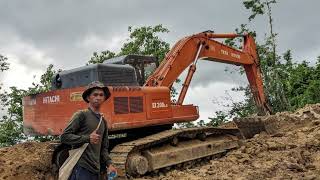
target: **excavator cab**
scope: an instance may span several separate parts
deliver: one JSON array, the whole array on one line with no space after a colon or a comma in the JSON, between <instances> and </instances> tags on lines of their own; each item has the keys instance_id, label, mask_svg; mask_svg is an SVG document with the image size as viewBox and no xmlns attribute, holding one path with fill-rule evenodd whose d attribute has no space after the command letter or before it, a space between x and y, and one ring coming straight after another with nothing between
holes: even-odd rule
<instances>
[{"instance_id":1,"label":"excavator cab","mask_svg":"<svg viewBox=\"0 0 320 180\"><path fill-rule=\"evenodd\" d=\"M102 63L96 64L92 64L85 66L69 70L59 72L53 76L52 83L52 90L63 89L85 86L93 81L99 81L103 83L108 86L142 86L146 79L146 75L153 71L158 65L157 58L152 56L134 55L125 55L106 60Z\"/></svg>"},{"instance_id":2,"label":"excavator cab","mask_svg":"<svg viewBox=\"0 0 320 180\"><path fill-rule=\"evenodd\" d=\"M125 55L121 56L109 59L106 61L102 63L107 64L125 65L129 65L135 69L137 80L138 84L141 86L145 83L147 75L150 74L158 67L159 63L156 57L152 56L136 55Z\"/></svg>"}]
</instances>

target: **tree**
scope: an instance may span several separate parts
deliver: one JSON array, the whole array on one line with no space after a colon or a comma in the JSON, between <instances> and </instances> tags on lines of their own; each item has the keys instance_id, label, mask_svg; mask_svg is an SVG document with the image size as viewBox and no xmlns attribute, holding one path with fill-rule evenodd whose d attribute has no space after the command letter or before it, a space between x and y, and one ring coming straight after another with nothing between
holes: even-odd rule
<instances>
[{"instance_id":1,"label":"tree","mask_svg":"<svg viewBox=\"0 0 320 180\"><path fill-rule=\"evenodd\" d=\"M0 147L6 146L13 145L27 138L23 133L23 119L22 102L22 98L26 96L39 93L48 91L51 86L51 78L57 71L53 69L53 65L51 63L47 69L45 73L41 76L40 80L40 84L34 83L26 90L15 87L10 87L8 91L2 92L0 95L0 102L3 107L6 107L7 115L4 115L0 120ZM46 140L50 140L55 137L47 136L36 136L35 139L41 141Z\"/></svg>"},{"instance_id":2,"label":"tree","mask_svg":"<svg viewBox=\"0 0 320 180\"><path fill-rule=\"evenodd\" d=\"M2 72L9 69L9 65L11 65L6 61L8 60L7 57L4 56L0 54L0 71Z\"/></svg>"},{"instance_id":3,"label":"tree","mask_svg":"<svg viewBox=\"0 0 320 180\"><path fill-rule=\"evenodd\" d=\"M227 118L228 116L225 112L221 111L218 111L214 114L216 114L215 117L208 117L209 121L210 119L209 123L205 124L208 126L211 126L216 127L222 124L223 123L227 122Z\"/></svg>"},{"instance_id":4,"label":"tree","mask_svg":"<svg viewBox=\"0 0 320 180\"><path fill-rule=\"evenodd\" d=\"M149 55L157 57L158 60L161 61L164 59L165 55L170 49L170 45L159 37L159 34L164 33L168 33L169 31L168 29L159 24L160 25L152 26L145 26L137 28L132 28L134 27L129 26L128 31L130 35L129 34L129 39L127 39L127 41L123 46L119 55L135 54L144 55Z\"/></svg>"},{"instance_id":5,"label":"tree","mask_svg":"<svg viewBox=\"0 0 320 180\"><path fill-rule=\"evenodd\" d=\"M21 90L15 87L10 87L10 92L6 92L0 95L1 104L5 107L7 107L7 115L3 116L0 122L0 147L11 145L15 144L15 143L26 138L22 132L23 132L22 118L22 102L21 100L24 95L26 92L25 90Z\"/></svg>"},{"instance_id":6,"label":"tree","mask_svg":"<svg viewBox=\"0 0 320 180\"><path fill-rule=\"evenodd\" d=\"M320 70L319 59L315 66L311 66L307 61L303 61L300 63L292 63L291 54L290 50L284 54L285 63L282 65L285 66L284 70L282 74L282 79L285 89L287 95L292 108L292 110L303 107L307 104L312 104L320 102L319 88L320 82Z\"/></svg>"},{"instance_id":7,"label":"tree","mask_svg":"<svg viewBox=\"0 0 320 180\"><path fill-rule=\"evenodd\" d=\"M268 102L272 107L273 111L276 112L287 110L294 110L302 107L308 104L320 102L319 88L320 82L320 57L318 57L316 65L311 67L307 61L293 60L292 53L289 49L281 56L277 53L276 49L277 45L276 40L277 35L274 31L274 26L271 6L276 4L276 0L247 0L242 3L251 13L248 19L251 24L257 15L264 15L268 18L269 34L262 43L257 43L257 50L260 62L260 67L262 72L265 92ZM253 114L257 112L249 86L232 88L233 91L241 91L245 92L245 100L242 102L232 103L231 108L227 113L229 117L244 117ZM255 37L258 34L248 28L247 24L241 24L240 28L236 28L237 34L250 33ZM228 45L241 49L240 41L237 39L228 39L224 42ZM240 69L240 74L243 74L243 69Z\"/></svg>"},{"instance_id":8,"label":"tree","mask_svg":"<svg viewBox=\"0 0 320 180\"><path fill-rule=\"evenodd\" d=\"M94 64L101 63L106 60L112 58L116 56L116 54L115 53L108 50L104 51L102 51L101 54L99 54L96 52L94 52L92 57L91 58L88 62L87 64Z\"/></svg>"},{"instance_id":9,"label":"tree","mask_svg":"<svg viewBox=\"0 0 320 180\"><path fill-rule=\"evenodd\" d=\"M197 126L192 122L183 122L181 123L176 123L177 127L177 129L188 128L192 128Z\"/></svg>"},{"instance_id":10,"label":"tree","mask_svg":"<svg viewBox=\"0 0 320 180\"><path fill-rule=\"evenodd\" d=\"M104 61L111 58L123 55L133 54L154 56L160 61L164 59L165 55L170 49L170 44L161 39L159 35L163 33L167 33L170 31L160 24L155 26L145 26L134 28L131 26L128 27L129 37L126 42L122 46L120 52L116 53L109 50L102 51L100 54L94 51L93 55L89 61L88 64L102 63Z\"/></svg>"},{"instance_id":11,"label":"tree","mask_svg":"<svg viewBox=\"0 0 320 180\"><path fill-rule=\"evenodd\" d=\"M280 78L281 68L279 67L280 63L280 56L277 56L276 47L276 38L277 34L274 31L274 25L272 15L272 10L271 5L277 3L276 0L247 0L243 2L246 9L251 10L251 14L248 19L251 21L258 15L266 15L268 19L269 31L270 36L266 38L266 43L259 48L265 52L259 54L261 58L265 58L267 64L264 68L264 73L266 77L265 82L268 92L268 93L273 93L271 98L274 98L275 103L273 104L277 106L275 110L277 111L290 110L290 105L286 96L283 85ZM265 57L261 57L262 54Z\"/></svg>"},{"instance_id":12,"label":"tree","mask_svg":"<svg viewBox=\"0 0 320 180\"><path fill-rule=\"evenodd\" d=\"M206 125L205 121L204 120L200 120L198 121L196 126L199 127L205 127Z\"/></svg>"},{"instance_id":13,"label":"tree","mask_svg":"<svg viewBox=\"0 0 320 180\"><path fill-rule=\"evenodd\" d=\"M272 107L273 111L276 112L292 109L285 90L286 82L284 79L287 77L290 64L290 62L286 63L283 63L281 57L277 54L276 47L276 34L273 29L274 24L273 23L272 11L271 6L276 4L276 0L244 0L243 3L244 7L252 12L248 18L250 24L255 19L257 15L266 15L268 19L269 31L269 35L265 37L265 41L261 43L257 43L257 51L260 62L260 66L263 76L264 88L267 101ZM250 91L250 86L243 87L233 88L234 91L241 91L245 92L245 101L238 103L234 103L231 110L229 111L233 116L242 117L257 113L257 109L253 100L253 97ZM257 38L257 32L253 31L248 28L247 24L241 24L240 28L236 28L236 33L241 34L248 33ZM239 41L232 39L227 39L225 43L232 46L237 48L241 48ZM244 69L240 69L240 74L244 73Z\"/></svg>"},{"instance_id":14,"label":"tree","mask_svg":"<svg viewBox=\"0 0 320 180\"><path fill-rule=\"evenodd\" d=\"M209 122L206 123L205 120L200 120L197 122L196 123L192 122L177 123L177 127L180 128L185 128L202 127L217 127L222 124L228 122L229 117L230 119L230 114L226 113L228 112L220 111L216 111L214 117L208 117L209 121Z\"/></svg>"}]
</instances>

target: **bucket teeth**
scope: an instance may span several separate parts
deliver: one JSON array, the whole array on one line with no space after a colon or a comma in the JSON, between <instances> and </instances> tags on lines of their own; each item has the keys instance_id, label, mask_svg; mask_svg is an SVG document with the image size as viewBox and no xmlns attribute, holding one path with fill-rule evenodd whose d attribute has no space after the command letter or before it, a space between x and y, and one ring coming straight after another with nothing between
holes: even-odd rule
<instances>
[{"instance_id":1,"label":"bucket teeth","mask_svg":"<svg viewBox=\"0 0 320 180\"><path fill-rule=\"evenodd\" d=\"M275 125L275 120L269 119L271 118L264 119L261 117L248 117L244 118L235 118L234 121L240 131L241 135L246 139L251 138L256 134L258 134L263 131L267 132L268 134L272 134L276 133L276 129L274 125Z\"/></svg>"}]
</instances>

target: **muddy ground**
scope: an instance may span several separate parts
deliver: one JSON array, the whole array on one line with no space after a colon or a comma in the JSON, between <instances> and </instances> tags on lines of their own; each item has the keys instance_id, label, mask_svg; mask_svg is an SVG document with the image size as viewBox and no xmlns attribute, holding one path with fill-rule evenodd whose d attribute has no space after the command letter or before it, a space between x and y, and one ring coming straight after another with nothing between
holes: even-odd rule
<instances>
[{"instance_id":1,"label":"muddy ground","mask_svg":"<svg viewBox=\"0 0 320 180\"><path fill-rule=\"evenodd\" d=\"M149 176L140 179L160 179L164 180L191 179L250 179L303 179L307 180L320 179L320 104L307 106L293 113L284 112L271 116L265 117L275 121L278 128L277 132L271 135L263 132L248 140L243 141L239 149L230 152L225 156L221 158L212 160L199 166L181 170L172 170L155 177ZM44 143L28 142L9 147L0 149L0 179L26 179L30 180L37 179L50 179L51 175L50 159L51 153L46 150L49 149L49 143Z\"/></svg>"},{"instance_id":2,"label":"muddy ground","mask_svg":"<svg viewBox=\"0 0 320 180\"><path fill-rule=\"evenodd\" d=\"M11 147L1 148L0 151L0 179L9 180L31 180L46 179L50 179L51 171L51 152L47 150L50 149L49 141L45 143L33 142L22 143Z\"/></svg>"},{"instance_id":3,"label":"muddy ground","mask_svg":"<svg viewBox=\"0 0 320 180\"><path fill-rule=\"evenodd\" d=\"M221 158L213 160L202 166L197 167L184 170L174 170L154 179L170 180L177 179L197 179L201 180L212 179L241 179L245 180L266 179L302 179L307 180L320 179L320 104L307 106L293 113L282 112L268 118L268 120L275 120L279 131L272 135L264 133L257 134L254 138L244 141L240 148L229 153L225 156Z\"/></svg>"}]
</instances>

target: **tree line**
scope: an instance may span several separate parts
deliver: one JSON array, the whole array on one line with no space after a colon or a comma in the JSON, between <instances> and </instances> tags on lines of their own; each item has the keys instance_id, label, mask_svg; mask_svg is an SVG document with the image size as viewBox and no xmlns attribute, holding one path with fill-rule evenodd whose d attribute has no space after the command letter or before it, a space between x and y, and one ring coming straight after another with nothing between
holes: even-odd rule
<instances>
[{"instance_id":1,"label":"tree line","mask_svg":"<svg viewBox=\"0 0 320 180\"><path fill-rule=\"evenodd\" d=\"M292 111L303 106L320 102L320 97L319 93L320 87L320 56L316 59L305 60L293 59L292 52L290 49L282 53L277 51L277 37L279 36L274 30L274 23L272 13L272 8L277 4L276 0L247 0L243 1L244 7L251 13L248 18L248 22L239 26L235 31L240 34L249 33L256 37L261 36L262 32L257 32L249 28L249 24L254 24L254 21L257 16L266 16L268 28L269 31L262 42L257 43L258 54L260 61L260 65L263 75L264 88L268 102L271 106L274 112L287 111ZM49 91L51 87L51 79L53 75L61 70L55 68L51 63L47 68L45 72L40 78L40 83L32 83L29 88L23 89L13 86L6 90L0 87L0 102L7 114L0 118L0 147L12 145L29 138L23 134L22 113L22 98L29 95ZM101 63L110 58L122 55L133 54L149 55L157 57L160 60L164 59L165 55L170 49L170 44L160 38L163 33L169 33L168 29L162 25L154 26L128 27L128 38L121 48L119 52L113 52L109 50L105 50L100 52L94 52L92 56L86 64L90 64ZM232 102L229 106L229 111L216 111L214 117L208 117L208 120L201 120L196 123L182 123L177 126L182 127L207 126L217 126L231 118L236 117L245 117L257 113L257 112L249 86L235 87L231 90L244 92L246 98L241 102ZM0 55L0 73L14 67L10 67L9 60L4 55ZM226 39L225 44L241 49L241 39ZM45 136L37 136L32 139L39 141L46 141L56 137ZM174 88L172 90L172 97L177 94ZM310 61L317 62L313 65L309 64ZM243 74L243 69L240 69L238 73Z\"/></svg>"}]
</instances>

